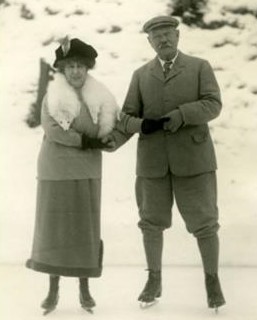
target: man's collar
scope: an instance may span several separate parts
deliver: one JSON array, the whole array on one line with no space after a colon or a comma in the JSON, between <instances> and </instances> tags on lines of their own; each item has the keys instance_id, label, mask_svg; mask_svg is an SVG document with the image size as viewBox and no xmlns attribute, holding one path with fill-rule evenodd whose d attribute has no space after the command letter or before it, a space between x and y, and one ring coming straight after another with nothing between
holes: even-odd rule
<instances>
[{"instance_id":1,"label":"man's collar","mask_svg":"<svg viewBox=\"0 0 257 320\"><path fill-rule=\"evenodd\" d=\"M171 61L170 59L172 65L173 63L174 65L175 60L176 60L179 53L179 50L178 50L175 56ZM164 67L164 63L168 61L166 61L162 60L158 55L158 59L160 62L162 67Z\"/></svg>"}]
</instances>

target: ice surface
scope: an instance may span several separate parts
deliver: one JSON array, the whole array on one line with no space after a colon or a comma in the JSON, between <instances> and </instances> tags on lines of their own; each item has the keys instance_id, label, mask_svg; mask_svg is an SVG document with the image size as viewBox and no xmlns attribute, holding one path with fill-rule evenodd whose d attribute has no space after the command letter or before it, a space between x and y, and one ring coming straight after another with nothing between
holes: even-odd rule
<instances>
[{"instance_id":1,"label":"ice surface","mask_svg":"<svg viewBox=\"0 0 257 320\"><path fill-rule=\"evenodd\" d=\"M256 294L257 280L257 270L253 268L221 268L220 273L221 281L227 304L219 309L219 315L215 314L213 309L207 308L206 298L202 272L201 268L189 267L164 267L163 274L163 295L158 304L146 310L140 309L137 298L145 283L147 273L140 267L118 266L114 267L105 266L101 278L90 280L91 295L95 298L97 305L94 311L94 315L89 314L80 307L78 292L78 280L74 278L61 278L60 287L60 299L56 310L46 317L50 319L69 319L73 320L91 318L97 320L140 320L168 320L172 319L179 320L205 320L209 319L230 320L257 320ZM48 288L48 277L44 274L33 272L20 265L0 266L1 283L0 298L1 319L8 320L33 320L42 319L42 310L40 304L47 294Z\"/></svg>"}]
</instances>

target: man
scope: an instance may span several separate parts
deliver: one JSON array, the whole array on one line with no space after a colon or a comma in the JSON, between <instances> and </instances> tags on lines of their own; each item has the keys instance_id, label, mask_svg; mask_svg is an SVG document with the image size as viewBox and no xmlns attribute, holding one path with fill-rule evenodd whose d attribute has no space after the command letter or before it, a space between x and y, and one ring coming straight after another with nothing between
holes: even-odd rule
<instances>
[{"instance_id":1,"label":"man","mask_svg":"<svg viewBox=\"0 0 257 320\"><path fill-rule=\"evenodd\" d=\"M124 105L122 119L113 135L116 148L122 145L136 132L140 133L138 143L137 162L136 198L138 206L140 219L138 224L142 231L149 276L146 284L138 299L146 303L152 303L156 298L161 296L161 279L163 236L163 231L171 226L172 215L171 210L175 199L181 215L185 222L187 230L196 237L203 263L209 308L217 308L225 303L218 277L218 264L219 244L217 232L219 228L218 219L216 180L215 170L217 169L214 148L207 123L218 116L222 107L221 102L220 91L211 66L206 60L186 55L177 49L179 39L178 20L170 16L158 16L146 22L143 28L144 32L148 34L148 41L157 54L155 58L134 72Z\"/></svg>"}]
</instances>

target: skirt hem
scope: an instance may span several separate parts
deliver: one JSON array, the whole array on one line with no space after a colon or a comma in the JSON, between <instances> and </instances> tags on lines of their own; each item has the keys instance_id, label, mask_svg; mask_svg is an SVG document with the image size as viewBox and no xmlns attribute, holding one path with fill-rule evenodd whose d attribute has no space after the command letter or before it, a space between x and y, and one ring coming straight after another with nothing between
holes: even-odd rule
<instances>
[{"instance_id":1,"label":"skirt hem","mask_svg":"<svg viewBox=\"0 0 257 320\"><path fill-rule=\"evenodd\" d=\"M79 268L69 267L53 266L35 261L31 259L28 259L26 263L26 267L35 271L62 276L73 277L100 277L102 273L102 267L94 268Z\"/></svg>"}]
</instances>

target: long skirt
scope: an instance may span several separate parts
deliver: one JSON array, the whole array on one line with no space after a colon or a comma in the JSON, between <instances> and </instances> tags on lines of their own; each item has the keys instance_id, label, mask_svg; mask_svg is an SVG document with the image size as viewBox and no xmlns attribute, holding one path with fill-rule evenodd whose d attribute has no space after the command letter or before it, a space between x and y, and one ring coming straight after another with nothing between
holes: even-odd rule
<instances>
[{"instance_id":1,"label":"long skirt","mask_svg":"<svg viewBox=\"0 0 257 320\"><path fill-rule=\"evenodd\" d=\"M85 180L49 181L38 181L36 215L33 245L31 258L26 262L26 266L36 271L63 276L78 277L100 277L102 270L103 244L100 238L100 215L101 193L101 179L87 179Z\"/></svg>"}]
</instances>

